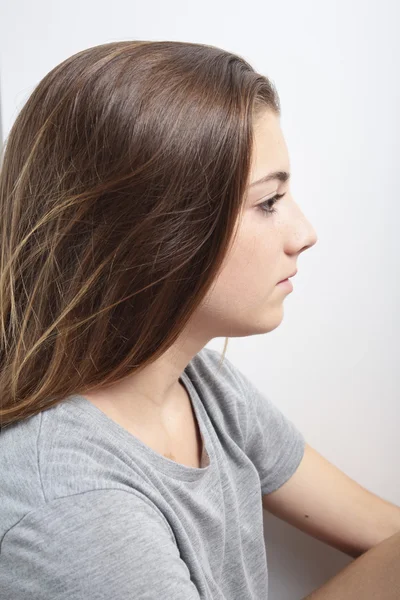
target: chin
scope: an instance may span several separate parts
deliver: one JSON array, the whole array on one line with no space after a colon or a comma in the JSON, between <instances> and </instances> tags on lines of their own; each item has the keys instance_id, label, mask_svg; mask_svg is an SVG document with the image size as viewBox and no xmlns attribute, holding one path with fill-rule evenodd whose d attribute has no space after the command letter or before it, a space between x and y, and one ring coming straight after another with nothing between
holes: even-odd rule
<instances>
[{"instance_id":1,"label":"chin","mask_svg":"<svg viewBox=\"0 0 400 600\"><path fill-rule=\"evenodd\" d=\"M271 332L272 331L279 327L283 319L283 311L281 310L278 315L278 311L274 311L273 316L271 313L260 317L256 320L250 321L246 323L236 323L231 326L228 331L222 334L221 337L242 337L254 335L259 335Z\"/></svg>"}]
</instances>

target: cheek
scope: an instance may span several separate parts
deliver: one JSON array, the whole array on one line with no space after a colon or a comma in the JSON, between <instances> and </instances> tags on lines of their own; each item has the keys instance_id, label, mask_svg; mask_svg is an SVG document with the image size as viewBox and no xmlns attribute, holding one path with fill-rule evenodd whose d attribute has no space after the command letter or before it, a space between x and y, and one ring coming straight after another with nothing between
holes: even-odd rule
<instances>
[{"instance_id":1,"label":"cheek","mask_svg":"<svg viewBox=\"0 0 400 600\"><path fill-rule=\"evenodd\" d=\"M265 231L261 227L259 233L257 229L253 228L242 235L230 256L227 265L227 269L232 277L234 277L253 286L257 283L258 276L263 275L264 279L269 270L269 264L271 261L271 252L274 253L268 240L268 236Z\"/></svg>"},{"instance_id":2,"label":"cheek","mask_svg":"<svg viewBox=\"0 0 400 600\"><path fill-rule=\"evenodd\" d=\"M271 255L271 249L267 243L267 239L260 236L247 234L240 237L229 255L226 259L217 281L216 288L219 298L225 297L227 301L236 305L246 303L253 305L266 297L270 292L274 274L271 263L275 260Z\"/></svg>"}]
</instances>

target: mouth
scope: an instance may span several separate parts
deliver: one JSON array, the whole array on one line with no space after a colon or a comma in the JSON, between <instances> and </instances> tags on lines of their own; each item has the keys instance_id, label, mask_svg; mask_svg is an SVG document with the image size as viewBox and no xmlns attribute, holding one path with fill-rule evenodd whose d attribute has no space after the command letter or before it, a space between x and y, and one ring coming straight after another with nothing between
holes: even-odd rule
<instances>
[{"instance_id":1,"label":"mouth","mask_svg":"<svg viewBox=\"0 0 400 600\"><path fill-rule=\"evenodd\" d=\"M278 282L279 283L281 283L285 281L289 281L287 280L291 277L294 277L297 273L297 269L295 272L290 275L289 275L284 279Z\"/></svg>"}]
</instances>

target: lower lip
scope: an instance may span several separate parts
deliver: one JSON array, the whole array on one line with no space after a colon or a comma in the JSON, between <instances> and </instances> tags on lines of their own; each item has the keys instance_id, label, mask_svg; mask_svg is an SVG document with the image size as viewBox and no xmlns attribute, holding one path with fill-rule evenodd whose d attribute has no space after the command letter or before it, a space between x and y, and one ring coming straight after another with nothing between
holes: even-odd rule
<instances>
[{"instance_id":1,"label":"lower lip","mask_svg":"<svg viewBox=\"0 0 400 600\"><path fill-rule=\"evenodd\" d=\"M277 286L286 288L287 289L291 291L293 291L293 286L292 282L288 279L287 279L278 283Z\"/></svg>"}]
</instances>

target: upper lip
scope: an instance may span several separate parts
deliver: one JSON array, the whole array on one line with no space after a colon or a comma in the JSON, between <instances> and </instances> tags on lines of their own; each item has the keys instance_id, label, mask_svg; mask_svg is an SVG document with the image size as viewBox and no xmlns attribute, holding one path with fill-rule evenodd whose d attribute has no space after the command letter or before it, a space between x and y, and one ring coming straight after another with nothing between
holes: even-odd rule
<instances>
[{"instance_id":1,"label":"upper lip","mask_svg":"<svg viewBox=\"0 0 400 600\"><path fill-rule=\"evenodd\" d=\"M297 270L295 271L291 274L289 275L285 278L284 278L277 283L280 283L281 281L285 281L287 279L296 275L298 271Z\"/></svg>"}]
</instances>

